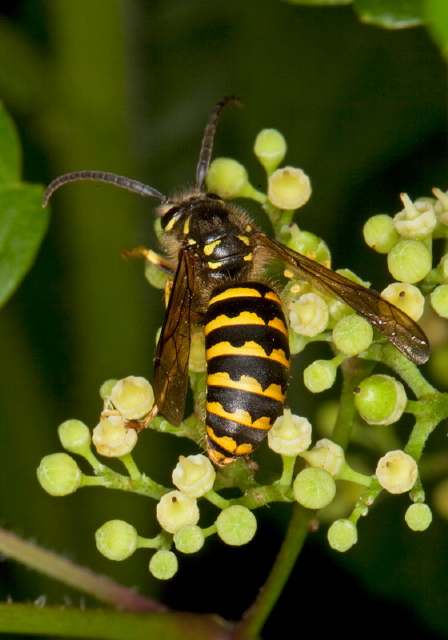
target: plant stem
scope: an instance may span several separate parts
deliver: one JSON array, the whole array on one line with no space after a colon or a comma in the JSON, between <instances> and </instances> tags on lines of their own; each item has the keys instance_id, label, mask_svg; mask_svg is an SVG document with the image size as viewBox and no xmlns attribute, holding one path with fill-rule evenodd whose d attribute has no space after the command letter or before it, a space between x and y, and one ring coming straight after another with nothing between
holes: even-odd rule
<instances>
[{"instance_id":1,"label":"plant stem","mask_svg":"<svg viewBox=\"0 0 448 640\"><path fill-rule=\"evenodd\" d=\"M140 595L104 576L97 574L35 544L22 539L14 534L0 528L0 551L9 557L14 559L28 567L36 570L93 596L99 600L120 608L135 611L164 611L165 607L156 601Z\"/></svg>"},{"instance_id":2,"label":"plant stem","mask_svg":"<svg viewBox=\"0 0 448 640\"><path fill-rule=\"evenodd\" d=\"M284 540L268 578L258 595L255 601L245 614L241 623L235 631L234 640L250 640L258 637L264 624L275 605L289 577L304 543L309 527L309 522L313 515L313 511L305 509L296 503L293 508L292 517Z\"/></svg>"}]
</instances>

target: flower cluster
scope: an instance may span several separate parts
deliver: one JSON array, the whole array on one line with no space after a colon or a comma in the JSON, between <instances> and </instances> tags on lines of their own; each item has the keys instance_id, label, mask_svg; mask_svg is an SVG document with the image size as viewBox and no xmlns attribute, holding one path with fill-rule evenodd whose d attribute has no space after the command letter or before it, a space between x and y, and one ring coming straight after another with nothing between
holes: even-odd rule
<instances>
[{"instance_id":1,"label":"flower cluster","mask_svg":"<svg viewBox=\"0 0 448 640\"><path fill-rule=\"evenodd\" d=\"M358 541L358 523L383 489L392 494L409 493L412 502L404 518L414 532L428 528L432 516L426 500L418 465L426 440L439 421L448 416L448 399L425 381L416 366L375 335L371 325L346 304L323 293L315 276L314 284L297 279L286 269L283 296L289 324L291 352L296 353L316 339L332 344L333 357L312 362L304 371L304 386L313 393L322 393L334 386L339 370L352 387L345 386L333 435L314 439L310 422L286 408L266 437L271 450L282 457L282 475L265 485L257 483L244 459L217 471L207 457L201 454L180 457L172 473L172 487L164 487L139 470L131 456L141 429L147 427L187 437L202 445L204 436L204 424L196 415L200 409L176 430L155 412L152 386L143 378L133 377L105 382L100 391L105 405L92 435L86 424L70 419L59 427L59 437L66 452L45 456L37 470L40 484L50 495L63 496L90 485L135 492L154 499L160 531L154 538L141 537L131 524L116 519L105 523L96 533L97 548L111 560L124 560L141 547L155 550L148 568L157 579L170 579L179 568L176 552L190 554L200 551L209 535L217 534L225 544L237 546L248 543L256 533L257 524L253 510L274 501L297 502L307 509L331 511L332 523L327 533L330 546L339 551L347 551ZM406 194L401 196L404 208L393 218L384 214L372 217L363 228L367 245L388 256L389 269L395 280L381 295L404 311L412 318L419 321L424 311L425 294L430 294L431 307L442 317L448 317L448 253L442 257L438 266L432 269L432 239L448 236L448 194L434 188L435 198L412 202ZM251 186L246 169L234 159L220 158L212 162L207 178L208 189L226 198L246 197L259 202L270 218L279 239L289 248L328 267L332 258L324 241L292 223L292 212L306 203L311 194L310 180L302 170L291 166L279 167L286 154L286 141L278 131L266 128L257 137L253 151L267 173L266 194ZM205 361L203 334L193 333L190 355L190 377L197 407L203 406ZM373 466L370 457L358 472L349 463L341 443L349 442L351 437L371 451L380 451ZM405 412L415 419L406 444L401 447L390 433ZM206 527L201 522L201 499L212 503L219 513ZM101 463L91 449L92 443L100 456L117 459L126 467L126 476ZM350 510L341 498L348 484L359 488ZM448 481L440 482L439 502L448 514ZM70 453L82 456L93 469L94 475L84 474ZM372 373L374 362L381 362L392 370L393 375ZM220 491L223 487L238 489L240 495L227 500ZM362 286L370 286L345 269L339 273ZM152 261L148 277L157 286L162 286Z\"/></svg>"}]
</instances>

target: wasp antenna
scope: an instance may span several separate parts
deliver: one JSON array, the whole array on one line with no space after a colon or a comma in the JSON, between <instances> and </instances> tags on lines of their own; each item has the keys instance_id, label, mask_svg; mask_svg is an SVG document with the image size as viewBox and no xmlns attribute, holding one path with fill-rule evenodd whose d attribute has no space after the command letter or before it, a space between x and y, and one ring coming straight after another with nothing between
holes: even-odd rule
<instances>
[{"instance_id":1,"label":"wasp antenna","mask_svg":"<svg viewBox=\"0 0 448 640\"><path fill-rule=\"evenodd\" d=\"M230 95L223 98L217 103L209 117L206 125L202 142L200 154L196 172L196 187L202 192L205 179L209 168L212 152L215 133L218 120L221 111L230 101L241 107L243 106L239 98L233 95Z\"/></svg>"},{"instance_id":2,"label":"wasp antenna","mask_svg":"<svg viewBox=\"0 0 448 640\"><path fill-rule=\"evenodd\" d=\"M87 180L103 182L109 183L137 194L148 197L152 197L162 201L165 201L165 196L155 189L138 181L111 173L98 171L79 171L65 174L60 176L51 182L45 192L43 197L42 206L45 207L52 194L61 186L67 183L76 181Z\"/></svg>"}]
</instances>

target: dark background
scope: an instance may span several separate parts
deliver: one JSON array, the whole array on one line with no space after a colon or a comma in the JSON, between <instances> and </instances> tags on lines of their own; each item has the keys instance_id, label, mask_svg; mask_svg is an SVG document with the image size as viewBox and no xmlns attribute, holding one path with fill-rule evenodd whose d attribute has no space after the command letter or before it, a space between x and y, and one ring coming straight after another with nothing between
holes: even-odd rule
<instances>
[{"instance_id":1,"label":"dark background","mask_svg":"<svg viewBox=\"0 0 448 640\"><path fill-rule=\"evenodd\" d=\"M231 155L247 165L254 184L263 187L263 173L251 152L256 133L265 126L281 129L290 145L286 162L303 168L312 177L313 197L296 219L301 227L323 236L332 250L334 268L349 267L380 289L389 282L384 258L363 248L362 225L370 215L400 210L399 193L405 191L413 198L429 195L432 187L447 188L446 71L436 48L423 28L391 32L360 24L350 7L318 8L291 5L275 0L152 0L78 0L74 2L23 0L0 14L0 94L17 123L24 150L24 179L46 184L62 172L97 168L142 180L165 193L192 184L204 125L213 104L226 93L238 94L245 109L227 108L219 124L214 155ZM142 536L157 534L153 503L142 498L98 489L83 490L68 498L51 498L39 488L34 473L42 456L60 449L55 428L65 419L76 417L95 427L101 407L97 389L106 378L151 374L155 332L163 317L162 294L145 284L141 262L122 261L120 249L140 245L154 246L152 202L104 185L80 183L64 187L52 200L53 217L50 228L32 271L1 314L0 424L3 436L0 452L0 517L2 525L144 592L161 597L170 607L213 612L238 620L265 579L281 541L289 509L279 505L264 510L255 542L236 550L210 539L203 554L181 559L179 575L162 587L147 571L149 555L142 550L123 563L108 562L95 551L94 532L107 519L122 518L131 522ZM280 623L301 634L311 621L320 634L340 625L379 632L412 630L433 638L447 634L446 593L446 522L436 517L430 530L422 534L411 533L402 520L408 499L388 496L359 525L359 544L343 557L328 549L324 526L311 536L264 635L277 638ZM78 605L80 595L5 561L0 574L0 599L33 600L44 592L51 603L60 603L66 596ZM143 472L169 485L171 471L185 444L173 438L145 432L134 455ZM310 420L325 396L310 397L295 373L288 402ZM299 357L301 369L316 357L317 351L307 350ZM261 465L272 465L272 456L259 453ZM438 441L445 442L443 426Z\"/></svg>"}]
</instances>

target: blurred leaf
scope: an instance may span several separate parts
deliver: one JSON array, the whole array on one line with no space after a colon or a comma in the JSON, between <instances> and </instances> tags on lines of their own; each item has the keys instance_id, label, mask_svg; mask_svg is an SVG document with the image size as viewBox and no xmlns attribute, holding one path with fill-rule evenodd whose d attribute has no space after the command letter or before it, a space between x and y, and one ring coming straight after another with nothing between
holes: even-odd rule
<instances>
[{"instance_id":1,"label":"blurred leaf","mask_svg":"<svg viewBox=\"0 0 448 640\"><path fill-rule=\"evenodd\" d=\"M4 185L19 181L20 177L20 150L18 137L11 118L7 113L3 105L0 105L0 185Z\"/></svg>"},{"instance_id":2,"label":"blurred leaf","mask_svg":"<svg viewBox=\"0 0 448 640\"><path fill-rule=\"evenodd\" d=\"M16 288L31 265L44 234L47 226L48 212L41 207L41 200L43 191L42 187L19 183L20 177L20 151L18 137L11 120L3 107L0 110L0 306L5 302Z\"/></svg>"},{"instance_id":3,"label":"blurred leaf","mask_svg":"<svg viewBox=\"0 0 448 640\"><path fill-rule=\"evenodd\" d=\"M440 48L444 57L448 60L448 4L447 0L426 0L425 7L429 31Z\"/></svg>"},{"instance_id":4,"label":"blurred leaf","mask_svg":"<svg viewBox=\"0 0 448 640\"><path fill-rule=\"evenodd\" d=\"M423 0L355 0L354 7L360 18L363 22L390 29L399 29L417 26L423 24Z\"/></svg>"}]
</instances>

